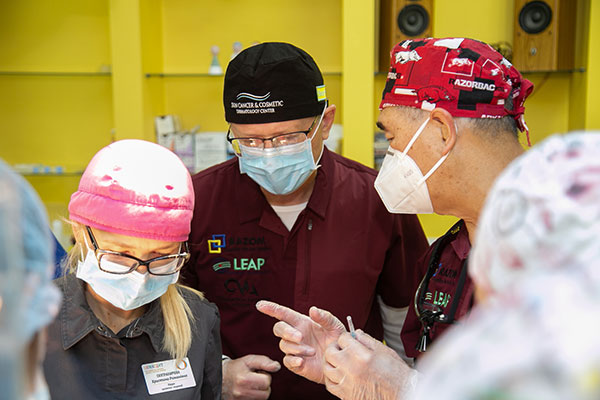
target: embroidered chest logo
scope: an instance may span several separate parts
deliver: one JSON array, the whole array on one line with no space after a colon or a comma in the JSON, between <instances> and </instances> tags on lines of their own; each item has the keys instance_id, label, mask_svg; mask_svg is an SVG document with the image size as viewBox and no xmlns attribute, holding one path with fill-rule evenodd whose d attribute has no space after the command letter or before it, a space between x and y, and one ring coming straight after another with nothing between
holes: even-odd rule
<instances>
[{"instance_id":1,"label":"embroidered chest logo","mask_svg":"<svg viewBox=\"0 0 600 400\"><path fill-rule=\"evenodd\" d=\"M226 235L224 234L213 234L211 239L207 240L209 253L213 253L213 254L222 252L222 249L226 247Z\"/></svg>"},{"instance_id":2,"label":"embroidered chest logo","mask_svg":"<svg viewBox=\"0 0 600 400\"><path fill-rule=\"evenodd\" d=\"M207 240L209 254L220 254L227 248L227 253L248 250L255 250L262 251L269 250L264 237L244 237L228 236L225 234L212 234L211 238Z\"/></svg>"},{"instance_id":3,"label":"embroidered chest logo","mask_svg":"<svg viewBox=\"0 0 600 400\"><path fill-rule=\"evenodd\" d=\"M439 291L435 291L434 293L428 292L426 293L425 297L425 301L441 307L442 308L446 308L450 301L452 296L450 294Z\"/></svg>"},{"instance_id":4,"label":"embroidered chest logo","mask_svg":"<svg viewBox=\"0 0 600 400\"><path fill-rule=\"evenodd\" d=\"M255 258L257 259L249 258L234 258L233 260L234 270L250 271L252 270L256 271L260 271L262 266L266 263L264 258Z\"/></svg>"},{"instance_id":5,"label":"embroidered chest logo","mask_svg":"<svg viewBox=\"0 0 600 400\"><path fill-rule=\"evenodd\" d=\"M267 259L263 258L234 258L230 261L222 258L216 258L218 259L213 259L213 263L212 267L213 271L220 273L232 271L261 271L261 269L265 264Z\"/></svg>"},{"instance_id":6,"label":"embroidered chest logo","mask_svg":"<svg viewBox=\"0 0 600 400\"><path fill-rule=\"evenodd\" d=\"M213 264L212 268L215 272L231 268L231 262L226 260L218 260L217 262Z\"/></svg>"},{"instance_id":7,"label":"embroidered chest logo","mask_svg":"<svg viewBox=\"0 0 600 400\"><path fill-rule=\"evenodd\" d=\"M224 286L227 292L231 293L240 294L243 296L248 295L252 295L258 297L259 295L257 290L254 284L250 283L246 280L240 281L236 279L229 279L224 282Z\"/></svg>"}]
</instances>

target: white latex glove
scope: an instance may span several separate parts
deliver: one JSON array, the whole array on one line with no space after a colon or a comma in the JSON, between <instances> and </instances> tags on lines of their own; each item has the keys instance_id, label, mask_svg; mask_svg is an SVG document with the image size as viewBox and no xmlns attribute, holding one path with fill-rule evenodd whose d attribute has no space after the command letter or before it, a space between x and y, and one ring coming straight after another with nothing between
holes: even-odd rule
<instances>
[{"instance_id":1,"label":"white latex glove","mask_svg":"<svg viewBox=\"0 0 600 400\"><path fill-rule=\"evenodd\" d=\"M321 384L325 383L323 372L325 351L330 344L335 343L340 335L346 330L342 322L329 312L312 306L309 311L310 317L299 313L289 308L267 301L259 301L256 306L260 312L280 320L274 326L273 331L275 335L281 339L279 347L285 354L283 362L286 367L293 372L310 380Z\"/></svg>"},{"instance_id":2,"label":"white latex glove","mask_svg":"<svg viewBox=\"0 0 600 400\"><path fill-rule=\"evenodd\" d=\"M410 398L418 377L418 373L410 368L399 356L396 352L362 331L357 329L355 340L349 333L345 333L340 336L336 344L329 346L326 351L325 356L327 363L324 368L325 382L328 391L344 400L397 400Z\"/></svg>"},{"instance_id":3,"label":"white latex glove","mask_svg":"<svg viewBox=\"0 0 600 400\"><path fill-rule=\"evenodd\" d=\"M237 359L228 359L223 361L223 375L222 396L223 400L239 399L248 400L261 399L259 400L267 399L270 395L271 376L268 372L277 372L280 368L280 363L262 355L247 355Z\"/></svg>"}]
</instances>

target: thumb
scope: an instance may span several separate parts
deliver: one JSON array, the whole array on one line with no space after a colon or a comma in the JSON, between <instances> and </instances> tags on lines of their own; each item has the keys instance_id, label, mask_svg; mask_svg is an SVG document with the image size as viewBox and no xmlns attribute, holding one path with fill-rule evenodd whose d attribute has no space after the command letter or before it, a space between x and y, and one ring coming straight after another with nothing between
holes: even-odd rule
<instances>
[{"instance_id":1,"label":"thumb","mask_svg":"<svg viewBox=\"0 0 600 400\"><path fill-rule=\"evenodd\" d=\"M325 310L312 306L309 311L309 315L312 320L323 327L326 331L334 332L340 334L346 331L346 330L343 324L339 319L329 312Z\"/></svg>"},{"instance_id":2,"label":"thumb","mask_svg":"<svg viewBox=\"0 0 600 400\"><path fill-rule=\"evenodd\" d=\"M365 332L360 329L356 331L356 340L357 340L366 347L370 349L370 350L374 350L378 348L376 347L382 346L387 347L382 343L378 340L377 340Z\"/></svg>"},{"instance_id":3,"label":"thumb","mask_svg":"<svg viewBox=\"0 0 600 400\"><path fill-rule=\"evenodd\" d=\"M279 362L270 359L269 357L261 355L250 355L246 357L245 362L248 368L254 371L258 370L270 372L275 372L279 371L281 367Z\"/></svg>"}]
</instances>

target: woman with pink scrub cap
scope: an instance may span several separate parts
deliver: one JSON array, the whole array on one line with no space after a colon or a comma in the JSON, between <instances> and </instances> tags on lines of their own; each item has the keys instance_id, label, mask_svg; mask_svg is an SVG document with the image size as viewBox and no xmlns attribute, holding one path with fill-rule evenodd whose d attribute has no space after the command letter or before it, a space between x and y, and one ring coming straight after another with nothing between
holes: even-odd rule
<instances>
[{"instance_id":1,"label":"woman with pink scrub cap","mask_svg":"<svg viewBox=\"0 0 600 400\"><path fill-rule=\"evenodd\" d=\"M416 399L581 399L600 399L600 345L597 339L600 319L600 192L600 134L593 132L550 137L513 162L498 179L488 197L478 227L476 242L469 263L469 272L477 288L478 306L463 326L458 327L437 343L421 364L423 374Z\"/></svg>"},{"instance_id":2,"label":"woman with pink scrub cap","mask_svg":"<svg viewBox=\"0 0 600 400\"><path fill-rule=\"evenodd\" d=\"M221 392L221 348L219 335L220 321L216 307L204 299L202 293L177 284L180 270L184 268L189 257L188 238L194 203L194 196L190 174L177 156L163 146L140 140L122 140L111 144L100 150L89 163L69 204L69 215L76 243L69 256L66 276L56 281L63 293L64 301L58 317L49 329L48 352L44 367L51 395L58 399L140 399L144 398L195 399L218 399Z\"/></svg>"}]
</instances>

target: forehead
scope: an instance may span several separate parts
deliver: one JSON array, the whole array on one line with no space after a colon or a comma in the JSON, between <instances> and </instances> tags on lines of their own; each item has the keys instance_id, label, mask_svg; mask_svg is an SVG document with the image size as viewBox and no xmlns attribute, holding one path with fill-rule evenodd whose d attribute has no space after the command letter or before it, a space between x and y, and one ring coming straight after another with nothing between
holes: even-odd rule
<instances>
[{"instance_id":1,"label":"forehead","mask_svg":"<svg viewBox=\"0 0 600 400\"><path fill-rule=\"evenodd\" d=\"M179 246L179 242L169 242L151 239L141 238L123 235L92 228L92 232L98 243L99 247L105 250L123 251L128 250L132 250L148 252L170 250Z\"/></svg>"},{"instance_id":2,"label":"forehead","mask_svg":"<svg viewBox=\"0 0 600 400\"><path fill-rule=\"evenodd\" d=\"M234 134L238 135L258 137L269 137L280 134L294 131L307 130L314 119L314 117L305 118L285 121L257 124L243 124L231 123L231 129Z\"/></svg>"},{"instance_id":3,"label":"forehead","mask_svg":"<svg viewBox=\"0 0 600 400\"><path fill-rule=\"evenodd\" d=\"M398 107L386 107L380 113L378 119L378 125L384 128L385 132L392 135L399 135L410 130L406 128L412 127L415 122L408 114Z\"/></svg>"}]
</instances>

